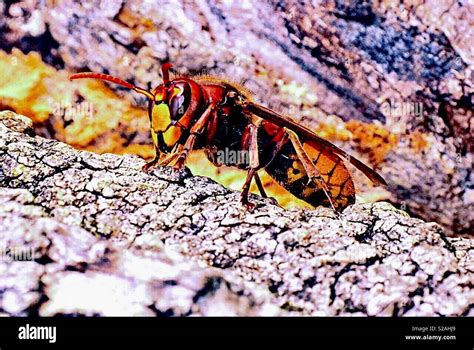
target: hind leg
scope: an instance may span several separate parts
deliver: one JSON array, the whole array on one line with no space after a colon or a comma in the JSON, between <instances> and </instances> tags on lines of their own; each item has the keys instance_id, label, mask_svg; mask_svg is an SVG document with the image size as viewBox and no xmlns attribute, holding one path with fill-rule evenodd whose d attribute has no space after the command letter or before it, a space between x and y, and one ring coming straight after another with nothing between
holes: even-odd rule
<instances>
[{"instance_id":1,"label":"hind leg","mask_svg":"<svg viewBox=\"0 0 474 350\"><path fill-rule=\"evenodd\" d=\"M257 187L258 188L260 193L263 198L268 198L267 194L266 193L265 189L257 172L256 171L254 176Z\"/></svg>"},{"instance_id":2,"label":"hind leg","mask_svg":"<svg viewBox=\"0 0 474 350\"><path fill-rule=\"evenodd\" d=\"M258 127L252 124L248 124L247 129L249 134L247 148L248 146L249 158L249 164L250 168L247 174L247 177L242 189L241 198L241 203L246 206L249 210L253 210L255 204L251 203L248 198L251 182L254 177L258 178L257 185L262 192L266 194L264 190L260 180L258 177L257 170L259 167L258 144L257 134L258 132Z\"/></svg>"},{"instance_id":3,"label":"hind leg","mask_svg":"<svg viewBox=\"0 0 474 350\"><path fill-rule=\"evenodd\" d=\"M337 212L335 202L327 185L321 174L309 156L304 149L304 148L296 133L292 131L287 129L286 131L298 157L302 164L310 180L316 184L321 188L328 199L334 211Z\"/></svg>"}]
</instances>

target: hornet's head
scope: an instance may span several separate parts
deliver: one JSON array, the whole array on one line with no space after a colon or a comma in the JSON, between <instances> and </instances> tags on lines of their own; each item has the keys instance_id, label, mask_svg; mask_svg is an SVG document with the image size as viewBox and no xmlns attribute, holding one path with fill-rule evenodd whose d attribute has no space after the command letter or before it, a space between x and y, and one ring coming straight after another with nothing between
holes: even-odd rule
<instances>
[{"instance_id":1,"label":"hornet's head","mask_svg":"<svg viewBox=\"0 0 474 350\"><path fill-rule=\"evenodd\" d=\"M199 106L202 97L202 93L198 84L192 80L184 77L170 80L169 75L169 70L172 66L169 62L162 66L163 83L159 85L151 91L137 87L123 80L112 76L99 73L81 73L75 74L70 77L71 80L85 78L99 79L118 84L122 86L126 87L146 96L149 100L148 107L148 112L150 120L152 138L157 152L169 153L191 127L192 120Z\"/></svg>"}]
</instances>

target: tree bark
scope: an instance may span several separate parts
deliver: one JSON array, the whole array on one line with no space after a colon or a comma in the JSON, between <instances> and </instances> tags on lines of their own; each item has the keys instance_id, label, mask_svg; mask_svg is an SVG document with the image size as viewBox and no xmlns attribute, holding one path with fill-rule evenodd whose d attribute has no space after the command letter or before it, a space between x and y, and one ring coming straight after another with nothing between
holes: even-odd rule
<instances>
[{"instance_id":1,"label":"tree bark","mask_svg":"<svg viewBox=\"0 0 474 350\"><path fill-rule=\"evenodd\" d=\"M473 240L447 237L439 225L412 218L387 203L357 204L345 209L339 216L329 209L321 207L314 210L285 210L258 196L250 197L258 205L253 212L246 211L239 202L239 193L228 189L206 178L192 176L189 172L158 167L150 175L140 171L144 161L136 156L100 155L78 150L57 141L31 136L31 120L10 112L0 112L0 245L4 250L4 257L14 257L15 247L35 251L31 262L1 259L0 304L3 313L10 315L189 315L423 315L473 315L474 287Z\"/></svg>"}]
</instances>

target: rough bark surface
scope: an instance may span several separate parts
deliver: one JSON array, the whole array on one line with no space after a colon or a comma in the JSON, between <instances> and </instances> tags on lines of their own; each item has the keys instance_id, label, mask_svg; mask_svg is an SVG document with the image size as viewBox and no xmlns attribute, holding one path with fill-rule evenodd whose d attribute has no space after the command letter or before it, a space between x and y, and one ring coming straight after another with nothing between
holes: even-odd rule
<instances>
[{"instance_id":1,"label":"rough bark surface","mask_svg":"<svg viewBox=\"0 0 474 350\"><path fill-rule=\"evenodd\" d=\"M158 168L149 175L139 170L145 161L133 156L101 155L77 150L57 141L28 135L31 125L27 118L8 112L1 112L0 120L0 246L10 248L21 246L31 247L35 252L34 261L1 261L0 309L7 315L46 315L69 314L104 315L209 315L213 314L258 315L474 315L474 242L468 239L446 237L439 225L412 218L387 203L357 204L349 207L338 217L326 207L313 210L285 210L258 196L251 197L258 205L253 212L244 211L239 201L239 194L205 178L192 176L188 171L178 172L168 168Z\"/></svg>"},{"instance_id":2,"label":"rough bark surface","mask_svg":"<svg viewBox=\"0 0 474 350\"><path fill-rule=\"evenodd\" d=\"M48 3L31 1L0 6L1 48L8 51L13 47L40 52L47 63L70 70L89 69L114 74L143 86L160 82L159 69L161 62L171 60L184 74L208 71L236 80L245 79L258 100L289 114L316 130L321 122L344 120L351 136L344 146L361 152L388 179L392 201L424 219L438 221L450 234L471 234L474 226L474 197L472 163L474 126L472 113L474 52L472 18L473 4L465 1L411 1L409 5L393 2L323 1L313 5L308 2L278 1L154 1L127 0L110 2L81 2L65 1ZM418 115L400 115L383 106L401 104L422 104L424 110ZM126 137L126 144L150 138L122 125L116 133ZM384 128L372 128L362 123L373 123ZM103 139L110 138L110 132L104 132Z\"/></svg>"}]
</instances>

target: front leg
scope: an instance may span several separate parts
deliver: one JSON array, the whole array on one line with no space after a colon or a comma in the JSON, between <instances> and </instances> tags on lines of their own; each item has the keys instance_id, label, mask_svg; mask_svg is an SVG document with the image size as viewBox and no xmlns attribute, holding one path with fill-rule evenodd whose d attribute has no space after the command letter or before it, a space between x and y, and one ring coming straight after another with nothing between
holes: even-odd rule
<instances>
[{"instance_id":1,"label":"front leg","mask_svg":"<svg viewBox=\"0 0 474 350\"><path fill-rule=\"evenodd\" d=\"M148 172L157 165L164 166L166 166L177 158L183 147L182 145L176 145L176 146L172 151L172 152L167 154L162 158L160 158L160 154L159 150L155 147L155 158L151 161L147 163L142 167L143 171Z\"/></svg>"},{"instance_id":2,"label":"front leg","mask_svg":"<svg viewBox=\"0 0 474 350\"><path fill-rule=\"evenodd\" d=\"M175 147L172 151L172 152L168 154L163 158L159 161L159 165L162 166L166 166L176 160L176 159L182 150L184 146L179 144L175 146Z\"/></svg>"},{"instance_id":3,"label":"front leg","mask_svg":"<svg viewBox=\"0 0 474 350\"><path fill-rule=\"evenodd\" d=\"M144 172L148 172L149 171L158 164L159 164L160 154L160 152L157 146L156 135L156 134L153 129L151 130L153 142L154 145L155 155L154 159L147 163L142 167L142 169Z\"/></svg>"},{"instance_id":4,"label":"front leg","mask_svg":"<svg viewBox=\"0 0 474 350\"><path fill-rule=\"evenodd\" d=\"M211 103L200 117L192 127L190 131L190 134L185 143L183 148L178 152L176 156L173 160L176 159L176 163L174 167L179 169L183 168L185 164L190 152L193 150L195 142L198 136L200 136L205 130L211 115L217 111L215 109L216 105L215 103Z\"/></svg>"}]
</instances>

